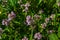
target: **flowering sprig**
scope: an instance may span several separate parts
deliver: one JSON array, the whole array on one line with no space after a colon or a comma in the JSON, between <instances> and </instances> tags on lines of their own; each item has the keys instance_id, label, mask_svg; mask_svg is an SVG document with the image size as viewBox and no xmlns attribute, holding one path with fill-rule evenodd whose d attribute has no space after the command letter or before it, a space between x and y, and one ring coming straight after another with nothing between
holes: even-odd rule
<instances>
[{"instance_id":1,"label":"flowering sprig","mask_svg":"<svg viewBox=\"0 0 60 40\"><path fill-rule=\"evenodd\" d=\"M2 21L2 25L4 25L8 26L11 20L13 20L16 16L16 15L13 11L9 14L8 15L8 19L3 19Z\"/></svg>"},{"instance_id":2,"label":"flowering sprig","mask_svg":"<svg viewBox=\"0 0 60 40\"><path fill-rule=\"evenodd\" d=\"M25 6L24 7L26 8L22 11L25 12L27 13L30 5L30 4L28 1L26 4L22 4L21 7Z\"/></svg>"},{"instance_id":3,"label":"flowering sprig","mask_svg":"<svg viewBox=\"0 0 60 40\"><path fill-rule=\"evenodd\" d=\"M39 40L43 37L42 36L39 32L37 33L35 33L34 38L38 40Z\"/></svg>"},{"instance_id":4,"label":"flowering sprig","mask_svg":"<svg viewBox=\"0 0 60 40\"><path fill-rule=\"evenodd\" d=\"M22 40L28 40L28 39L25 35L23 39L22 37Z\"/></svg>"},{"instance_id":5,"label":"flowering sprig","mask_svg":"<svg viewBox=\"0 0 60 40\"><path fill-rule=\"evenodd\" d=\"M26 21L27 25L31 25L35 22L34 21L30 15L29 15L26 17Z\"/></svg>"}]
</instances>

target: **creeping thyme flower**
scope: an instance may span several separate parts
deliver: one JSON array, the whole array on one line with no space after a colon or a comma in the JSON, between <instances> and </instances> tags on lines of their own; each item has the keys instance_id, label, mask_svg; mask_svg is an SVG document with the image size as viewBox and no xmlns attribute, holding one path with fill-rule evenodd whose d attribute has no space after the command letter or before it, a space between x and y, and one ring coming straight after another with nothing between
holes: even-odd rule
<instances>
[{"instance_id":1,"label":"creeping thyme flower","mask_svg":"<svg viewBox=\"0 0 60 40\"><path fill-rule=\"evenodd\" d=\"M23 12L27 12L28 10L28 8L26 6L24 10L23 11Z\"/></svg>"},{"instance_id":2,"label":"creeping thyme flower","mask_svg":"<svg viewBox=\"0 0 60 40\"><path fill-rule=\"evenodd\" d=\"M50 18L53 20L55 16L55 14L51 14Z\"/></svg>"},{"instance_id":3,"label":"creeping thyme flower","mask_svg":"<svg viewBox=\"0 0 60 40\"><path fill-rule=\"evenodd\" d=\"M5 19L2 20L2 25L4 25L8 26L9 24L9 20Z\"/></svg>"},{"instance_id":4,"label":"creeping thyme flower","mask_svg":"<svg viewBox=\"0 0 60 40\"><path fill-rule=\"evenodd\" d=\"M11 20L16 17L16 15L12 10L11 14L8 14L8 20Z\"/></svg>"},{"instance_id":5,"label":"creeping thyme flower","mask_svg":"<svg viewBox=\"0 0 60 40\"><path fill-rule=\"evenodd\" d=\"M32 19L33 18L29 15L25 18L28 20Z\"/></svg>"},{"instance_id":6,"label":"creeping thyme flower","mask_svg":"<svg viewBox=\"0 0 60 40\"><path fill-rule=\"evenodd\" d=\"M42 36L39 32L37 33L35 33L34 38L39 40L43 37Z\"/></svg>"},{"instance_id":7,"label":"creeping thyme flower","mask_svg":"<svg viewBox=\"0 0 60 40\"><path fill-rule=\"evenodd\" d=\"M29 14L26 18L26 21L27 25L32 25L30 24L34 23L34 21L30 15Z\"/></svg>"},{"instance_id":8,"label":"creeping thyme flower","mask_svg":"<svg viewBox=\"0 0 60 40\"><path fill-rule=\"evenodd\" d=\"M44 23L40 25L43 27L41 28L46 29L44 28L48 25L45 23Z\"/></svg>"},{"instance_id":9,"label":"creeping thyme flower","mask_svg":"<svg viewBox=\"0 0 60 40\"><path fill-rule=\"evenodd\" d=\"M27 12L30 5L28 2L26 4L22 4L21 7L24 6L26 8L22 11L24 12Z\"/></svg>"},{"instance_id":10,"label":"creeping thyme flower","mask_svg":"<svg viewBox=\"0 0 60 40\"><path fill-rule=\"evenodd\" d=\"M30 5L28 1L24 6L27 7L31 6Z\"/></svg>"},{"instance_id":11,"label":"creeping thyme flower","mask_svg":"<svg viewBox=\"0 0 60 40\"><path fill-rule=\"evenodd\" d=\"M45 22L48 23L50 19L48 17L47 19L46 17Z\"/></svg>"},{"instance_id":12,"label":"creeping thyme flower","mask_svg":"<svg viewBox=\"0 0 60 40\"><path fill-rule=\"evenodd\" d=\"M47 33L51 33L56 32L54 30L51 30L47 31Z\"/></svg>"},{"instance_id":13,"label":"creeping thyme flower","mask_svg":"<svg viewBox=\"0 0 60 40\"><path fill-rule=\"evenodd\" d=\"M21 39L23 40L28 40L28 38L24 36L25 37Z\"/></svg>"},{"instance_id":14,"label":"creeping thyme flower","mask_svg":"<svg viewBox=\"0 0 60 40\"><path fill-rule=\"evenodd\" d=\"M42 14L44 12L41 8L41 10L39 10L39 14Z\"/></svg>"},{"instance_id":15,"label":"creeping thyme flower","mask_svg":"<svg viewBox=\"0 0 60 40\"><path fill-rule=\"evenodd\" d=\"M37 20L41 18L41 16L40 16L36 14L35 13L34 18Z\"/></svg>"},{"instance_id":16,"label":"creeping thyme flower","mask_svg":"<svg viewBox=\"0 0 60 40\"><path fill-rule=\"evenodd\" d=\"M0 28L0 37L3 32L2 28Z\"/></svg>"}]
</instances>

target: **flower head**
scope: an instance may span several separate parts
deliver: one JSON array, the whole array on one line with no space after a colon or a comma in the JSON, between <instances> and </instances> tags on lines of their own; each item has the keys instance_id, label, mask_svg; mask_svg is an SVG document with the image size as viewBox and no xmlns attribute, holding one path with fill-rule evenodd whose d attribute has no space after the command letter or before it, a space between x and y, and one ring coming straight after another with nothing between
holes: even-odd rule
<instances>
[{"instance_id":1,"label":"flower head","mask_svg":"<svg viewBox=\"0 0 60 40\"><path fill-rule=\"evenodd\" d=\"M41 8L41 10L39 10L39 14L42 14L44 12Z\"/></svg>"},{"instance_id":2,"label":"flower head","mask_svg":"<svg viewBox=\"0 0 60 40\"><path fill-rule=\"evenodd\" d=\"M24 6L27 7L31 6L30 5L28 1Z\"/></svg>"},{"instance_id":3,"label":"flower head","mask_svg":"<svg viewBox=\"0 0 60 40\"><path fill-rule=\"evenodd\" d=\"M44 30L47 25L48 24L44 23L40 25L42 26L43 29L44 27Z\"/></svg>"},{"instance_id":4,"label":"flower head","mask_svg":"<svg viewBox=\"0 0 60 40\"><path fill-rule=\"evenodd\" d=\"M28 38L24 36L25 37L21 39L23 40L28 40Z\"/></svg>"},{"instance_id":5,"label":"flower head","mask_svg":"<svg viewBox=\"0 0 60 40\"><path fill-rule=\"evenodd\" d=\"M56 32L54 30L51 30L47 31L47 33L51 33Z\"/></svg>"},{"instance_id":6,"label":"flower head","mask_svg":"<svg viewBox=\"0 0 60 40\"><path fill-rule=\"evenodd\" d=\"M40 16L36 14L35 13L34 18L37 20L41 18L41 16Z\"/></svg>"},{"instance_id":7,"label":"flower head","mask_svg":"<svg viewBox=\"0 0 60 40\"><path fill-rule=\"evenodd\" d=\"M30 15L29 14L26 18L26 21L27 25L31 25L34 21Z\"/></svg>"},{"instance_id":8,"label":"flower head","mask_svg":"<svg viewBox=\"0 0 60 40\"><path fill-rule=\"evenodd\" d=\"M16 15L12 10L11 14L8 14L8 20L11 20L16 17Z\"/></svg>"},{"instance_id":9,"label":"flower head","mask_svg":"<svg viewBox=\"0 0 60 40\"><path fill-rule=\"evenodd\" d=\"M43 37L42 36L39 32L37 33L35 33L34 38L39 40Z\"/></svg>"},{"instance_id":10,"label":"flower head","mask_svg":"<svg viewBox=\"0 0 60 40\"><path fill-rule=\"evenodd\" d=\"M26 8L22 11L24 12L27 12L28 11L28 7L24 7Z\"/></svg>"},{"instance_id":11,"label":"flower head","mask_svg":"<svg viewBox=\"0 0 60 40\"><path fill-rule=\"evenodd\" d=\"M45 22L48 23L50 19L48 17L47 19L46 17Z\"/></svg>"},{"instance_id":12,"label":"flower head","mask_svg":"<svg viewBox=\"0 0 60 40\"><path fill-rule=\"evenodd\" d=\"M32 19L33 18L29 15L25 18L28 20Z\"/></svg>"},{"instance_id":13,"label":"flower head","mask_svg":"<svg viewBox=\"0 0 60 40\"><path fill-rule=\"evenodd\" d=\"M9 20L5 19L2 20L2 25L4 25L8 26L9 24Z\"/></svg>"},{"instance_id":14,"label":"flower head","mask_svg":"<svg viewBox=\"0 0 60 40\"><path fill-rule=\"evenodd\" d=\"M53 20L55 16L55 14L51 14L50 19L52 19Z\"/></svg>"},{"instance_id":15,"label":"flower head","mask_svg":"<svg viewBox=\"0 0 60 40\"><path fill-rule=\"evenodd\" d=\"M28 1L26 4L22 4L21 7L24 6L26 8L22 11L24 12L28 12L28 9L30 5Z\"/></svg>"}]
</instances>

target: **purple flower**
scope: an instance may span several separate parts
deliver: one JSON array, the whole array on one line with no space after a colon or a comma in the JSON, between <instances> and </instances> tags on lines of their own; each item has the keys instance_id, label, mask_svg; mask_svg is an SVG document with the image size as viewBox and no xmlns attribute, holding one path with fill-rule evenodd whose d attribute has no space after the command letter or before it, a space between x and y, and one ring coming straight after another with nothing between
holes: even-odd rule
<instances>
[{"instance_id":1,"label":"purple flower","mask_svg":"<svg viewBox=\"0 0 60 40\"><path fill-rule=\"evenodd\" d=\"M11 14L8 14L8 20L11 20L16 17L16 15L12 10Z\"/></svg>"},{"instance_id":2,"label":"purple flower","mask_svg":"<svg viewBox=\"0 0 60 40\"><path fill-rule=\"evenodd\" d=\"M45 22L48 23L50 19L48 17L47 19L46 17Z\"/></svg>"},{"instance_id":3,"label":"purple flower","mask_svg":"<svg viewBox=\"0 0 60 40\"><path fill-rule=\"evenodd\" d=\"M42 36L39 32L37 33L35 33L34 38L39 40L43 37Z\"/></svg>"},{"instance_id":4,"label":"purple flower","mask_svg":"<svg viewBox=\"0 0 60 40\"><path fill-rule=\"evenodd\" d=\"M56 32L54 30L51 30L47 31L47 33L51 33Z\"/></svg>"},{"instance_id":5,"label":"purple flower","mask_svg":"<svg viewBox=\"0 0 60 40\"><path fill-rule=\"evenodd\" d=\"M22 4L21 7L25 6L23 7L29 7L31 5L27 2L26 4Z\"/></svg>"},{"instance_id":6,"label":"purple flower","mask_svg":"<svg viewBox=\"0 0 60 40\"><path fill-rule=\"evenodd\" d=\"M4 25L8 26L9 24L9 20L5 19L4 20L3 18L2 25Z\"/></svg>"},{"instance_id":7,"label":"purple flower","mask_svg":"<svg viewBox=\"0 0 60 40\"><path fill-rule=\"evenodd\" d=\"M30 5L28 2L26 4L22 4L21 7L24 6L26 8L22 11L24 12L27 12Z\"/></svg>"},{"instance_id":8,"label":"purple flower","mask_svg":"<svg viewBox=\"0 0 60 40\"><path fill-rule=\"evenodd\" d=\"M3 32L2 28L1 27L0 30L0 36Z\"/></svg>"},{"instance_id":9,"label":"purple flower","mask_svg":"<svg viewBox=\"0 0 60 40\"><path fill-rule=\"evenodd\" d=\"M29 14L26 18L28 20L30 20L32 18Z\"/></svg>"},{"instance_id":10,"label":"purple flower","mask_svg":"<svg viewBox=\"0 0 60 40\"><path fill-rule=\"evenodd\" d=\"M43 29L44 27L44 30L47 25L48 24L44 23L40 25L42 26Z\"/></svg>"},{"instance_id":11,"label":"purple flower","mask_svg":"<svg viewBox=\"0 0 60 40\"><path fill-rule=\"evenodd\" d=\"M51 14L50 18L53 20L55 16L55 14Z\"/></svg>"},{"instance_id":12,"label":"purple flower","mask_svg":"<svg viewBox=\"0 0 60 40\"><path fill-rule=\"evenodd\" d=\"M41 10L39 10L39 14L42 14L44 12L41 8Z\"/></svg>"},{"instance_id":13,"label":"purple flower","mask_svg":"<svg viewBox=\"0 0 60 40\"><path fill-rule=\"evenodd\" d=\"M35 13L34 18L37 20L41 18L41 16L40 16L36 14Z\"/></svg>"},{"instance_id":14,"label":"purple flower","mask_svg":"<svg viewBox=\"0 0 60 40\"><path fill-rule=\"evenodd\" d=\"M29 14L26 18L26 21L27 25L32 25L30 24L34 23L34 21L30 15Z\"/></svg>"},{"instance_id":15,"label":"purple flower","mask_svg":"<svg viewBox=\"0 0 60 40\"><path fill-rule=\"evenodd\" d=\"M24 12L27 12L28 11L28 7L24 7L26 8L22 11Z\"/></svg>"},{"instance_id":16,"label":"purple flower","mask_svg":"<svg viewBox=\"0 0 60 40\"><path fill-rule=\"evenodd\" d=\"M28 38L24 36L25 37L21 40L28 40Z\"/></svg>"},{"instance_id":17,"label":"purple flower","mask_svg":"<svg viewBox=\"0 0 60 40\"><path fill-rule=\"evenodd\" d=\"M24 6L27 7L31 6L30 5L28 1Z\"/></svg>"}]
</instances>

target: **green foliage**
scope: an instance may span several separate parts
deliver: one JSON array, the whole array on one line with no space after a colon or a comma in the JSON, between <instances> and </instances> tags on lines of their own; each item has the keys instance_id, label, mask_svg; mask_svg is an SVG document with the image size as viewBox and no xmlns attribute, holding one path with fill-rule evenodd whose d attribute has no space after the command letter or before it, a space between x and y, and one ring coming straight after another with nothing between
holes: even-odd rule
<instances>
[{"instance_id":1,"label":"green foliage","mask_svg":"<svg viewBox=\"0 0 60 40\"><path fill-rule=\"evenodd\" d=\"M49 40L59 40L56 34L50 34L49 36Z\"/></svg>"},{"instance_id":2,"label":"green foliage","mask_svg":"<svg viewBox=\"0 0 60 40\"><path fill-rule=\"evenodd\" d=\"M26 36L29 40L33 40L34 39L34 35L35 33L40 32L42 36L41 40L59 40L60 39L60 6L58 6L58 2L60 2L60 0L0 0L0 28L2 28L3 29L3 32L2 35L0 35L1 36L1 40L22 40L23 37ZM11 13L12 10L16 14L16 17L12 20L9 22L9 25L7 26L6 25L2 25L2 21L3 19L8 19L8 14ZM33 20L35 21L31 25L28 26L26 22L26 16L30 15ZM26 8L26 6L20 6L24 4L25 5L26 3L29 3L31 5L27 8L28 10L27 12L23 12L23 11ZM46 23L46 27L45 28L44 27L42 28L42 25L43 23ZM47 23L45 21L46 18L49 18L49 22ZM55 16L52 17L52 19L50 19L51 14L55 14ZM54 30L54 32L50 33L48 32L49 30ZM35 18L34 15L37 14L39 17ZM6 1L8 1L6 2ZM41 17L40 16L41 16ZM40 17L40 18L39 18ZM0 33L1 33L1 32Z\"/></svg>"}]
</instances>

